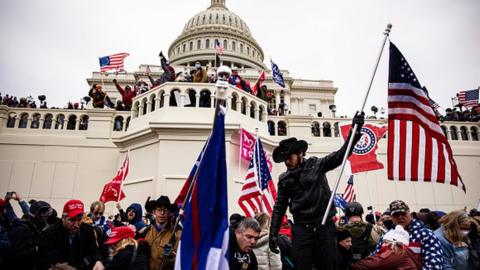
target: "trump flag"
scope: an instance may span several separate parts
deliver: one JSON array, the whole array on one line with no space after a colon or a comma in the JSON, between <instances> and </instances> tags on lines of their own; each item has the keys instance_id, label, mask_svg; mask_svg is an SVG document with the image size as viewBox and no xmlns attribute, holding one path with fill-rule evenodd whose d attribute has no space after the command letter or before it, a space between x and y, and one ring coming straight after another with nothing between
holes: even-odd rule
<instances>
[{"instance_id":1,"label":"trump flag","mask_svg":"<svg viewBox=\"0 0 480 270\"><path fill-rule=\"evenodd\" d=\"M122 184L125 178L127 177L129 169L129 158L127 154L122 165L117 174L110 182L105 185L99 200L103 202L114 201L119 201L126 197L122 190Z\"/></svg>"},{"instance_id":2,"label":"trump flag","mask_svg":"<svg viewBox=\"0 0 480 270\"><path fill-rule=\"evenodd\" d=\"M361 130L362 136L357 144L354 146L352 154L348 159L347 170L349 166L351 174L375 170L383 169L384 165L377 160L376 151L378 147L377 144L378 142L387 131L387 127L373 124L365 124ZM345 141L347 139L351 126L351 124L347 122L342 123L344 124L340 124L340 132L342 136L342 140Z\"/></svg>"}]
</instances>

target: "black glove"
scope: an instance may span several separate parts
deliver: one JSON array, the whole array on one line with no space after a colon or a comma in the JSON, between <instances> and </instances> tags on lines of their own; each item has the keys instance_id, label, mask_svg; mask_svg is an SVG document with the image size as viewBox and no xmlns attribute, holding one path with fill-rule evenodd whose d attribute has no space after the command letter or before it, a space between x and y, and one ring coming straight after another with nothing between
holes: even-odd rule
<instances>
[{"instance_id":1,"label":"black glove","mask_svg":"<svg viewBox=\"0 0 480 270\"><path fill-rule=\"evenodd\" d=\"M116 79L115 79L113 79L113 83L115 83L116 85L117 81Z\"/></svg>"},{"instance_id":2,"label":"black glove","mask_svg":"<svg viewBox=\"0 0 480 270\"><path fill-rule=\"evenodd\" d=\"M355 125L355 123L358 127L357 126L357 131L358 133L361 129L364 123L364 112L358 112L357 110L357 112L353 118L352 121L352 129Z\"/></svg>"},{"instance_id":3,"label":"black glove","mask_svg":"<svg viewBox=\"0 0 480 270\"><path fill-rule=\"evenodd\" d=\"M270 234L269 237L269 247L272 252L278 254L280 252L278 248L278 236L277 236Z\"/></svg>"}]
</instances>

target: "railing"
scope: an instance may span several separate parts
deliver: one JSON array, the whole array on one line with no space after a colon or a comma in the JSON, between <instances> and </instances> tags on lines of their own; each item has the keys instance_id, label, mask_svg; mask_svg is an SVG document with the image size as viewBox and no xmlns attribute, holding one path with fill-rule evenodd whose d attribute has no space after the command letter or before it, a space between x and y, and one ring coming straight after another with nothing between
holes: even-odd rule
<instances>
[{"instance_id":1,"label":"railing","mask_svg":"<svg viewBox=\"0 0 480 270\"><path fill-rule=\"evenodd\" d=\"M132 120L151 113L165 107L184 107L207 108L214 108L215 102L215 93L217 89L214 84L204 83L191 83L169 82L153 88L153 89L134 98L132 109ZM231 86L227 90L227 105L229 109L239 112L247 117L257 120L261 122L266 122L267 116L267 103L264 101L250 94L235 87Z\"/></svg>"}]
</instances>

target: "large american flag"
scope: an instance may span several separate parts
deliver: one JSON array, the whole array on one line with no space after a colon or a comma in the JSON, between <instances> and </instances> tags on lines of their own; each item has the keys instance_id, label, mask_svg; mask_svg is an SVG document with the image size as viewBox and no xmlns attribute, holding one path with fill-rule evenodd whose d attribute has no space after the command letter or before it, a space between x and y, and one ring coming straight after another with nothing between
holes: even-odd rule
<instances>
[{"instance_id":1,"label":"large american flag","mask_svg":"<svg viewBox=\"0 0 480 270\"><path fill-rule=\"evenodd\" d=\"M263 148L263 147L259 137L256 141L254 149L247 172L247 175L243 186L241 195L238 202L246 217L253 217L257 213L265 212L271 215L276 196L276 190L270 174Z\"/></svg>"},{"instance_id":2,"label":"large american flag","mask_svg":"<svg viewBox=\"0 0 480 270\"><path fill-rule=\"evenodd\" d=\"M468 108L474 107L479 105L479 89L472 89L474 90L462 91L461 91L457 94L459 103L465 107Z\"/></svg>"},{"instance_id":3,"label":"large american flag","mask_svg":"<svg viewBox=\"0 0 480 270\"><path fill-rule=\"evenodd\" d=\"M394 44L390 43L389 85L388 98L388 179L404 181L419 181L443 183L448 183L466 189L458 172L457 166L453 158L452 150L438 122L427 95L423 89L409 64Z\"/></svg>"},{"instance_id":4,"label":"large american flag","mask_svg":"<svg viewBox=\"0 0 480 270\"><path fill-rule=\"evenodd\" d=\"M130 54L126 53L117 53L119 54L115 54L107 56L101 57L99 59L100 69L101 73L109 70L124 71L124 59Z\"/></svg>"},{"instance_id":5,"label":"large american flag","mask_svg":"<svg viewBox=\"0 0 480 270\"><path fill-rule=\"evenodd\" d=\"M357 201L356 200L356 196L355 191L353 185L353 176L352 174L349 178L348 182L343 195L343 199L348 203Z\"/></svg>"}]
</instances>

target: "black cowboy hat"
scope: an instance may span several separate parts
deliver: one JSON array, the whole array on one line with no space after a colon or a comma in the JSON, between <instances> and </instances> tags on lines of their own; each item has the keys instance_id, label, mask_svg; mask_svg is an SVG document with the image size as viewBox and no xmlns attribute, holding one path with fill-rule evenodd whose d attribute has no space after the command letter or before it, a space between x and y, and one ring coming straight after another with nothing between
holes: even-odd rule
<instances>
[{"instance_id":1,"label":"black cowboy hat","mask_svg":"<svg viewBox=\"0 0 480 270\"><path fill-rule=\"evenodd\" d=\"M276 163L280 163L286 160L290 154L297 152L304 152L308 149L308 145L306 141L302 140L298 140L294 137L280 141L279 146L274 149L273 154L273 159Z\"/></svg>"},{"instance_id":2,"label":"black cowboy hat","mask_svg":"<svg viewBox=\"0 0 480 270\"><path fill-rule=\"evenodd\" d=\"M178 209L176 205L171 203L169 198L167 197L169 196L165 196L161 195L157 200L152 203L152 206L154 206L154 208L163 207L167 208L171 212L176 212Z\"/></svg>"}]
</instances>

